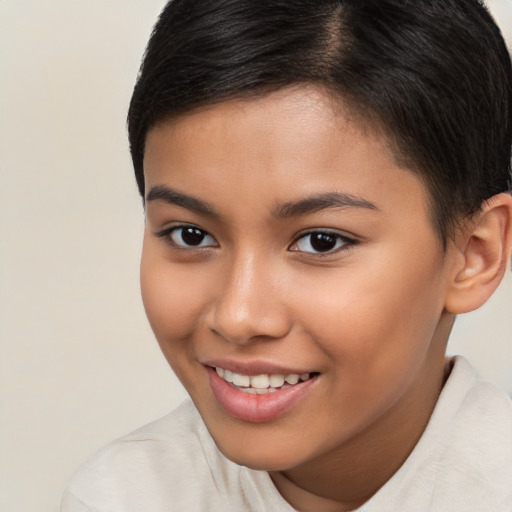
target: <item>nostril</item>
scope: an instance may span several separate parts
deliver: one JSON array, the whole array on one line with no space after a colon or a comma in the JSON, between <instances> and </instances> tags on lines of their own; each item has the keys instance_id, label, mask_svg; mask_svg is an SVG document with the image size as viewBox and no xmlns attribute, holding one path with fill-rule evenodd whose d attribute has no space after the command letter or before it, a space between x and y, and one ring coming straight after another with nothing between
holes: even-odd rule
<instances>
[{"instance_id":1,"label":"nostril","mask_svg":"<svg viewBox=\"0 0 512 512\"><path fill-rule=\"evenodd\" d=\"M212 333L230 342L238 344L245 344L255 340L283 338L287 335L291 327L291 322L285 311L276 306L268 309L268 304L259 304L255 301L235 304L224 298L217 302L208 313L206 319L207 325Z\"/></svg>"}]
</instances>

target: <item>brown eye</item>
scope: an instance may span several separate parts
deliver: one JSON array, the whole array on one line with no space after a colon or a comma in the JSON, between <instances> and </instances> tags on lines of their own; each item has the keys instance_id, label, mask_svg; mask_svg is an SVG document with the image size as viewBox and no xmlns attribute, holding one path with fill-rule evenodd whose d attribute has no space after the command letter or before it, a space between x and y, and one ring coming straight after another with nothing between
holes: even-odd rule
<instances>
[{"instance_id":1,"label":"brown eye","mask_svg":"<svg viewBox=\"0 0 512 512\"><path fill-rule=\"evenodd\" d=\"M313 249L318 252L326 252L332 250L336 247L337 240L336 237L330 234L322 233L315 233L310 235L310 244Z\"/></svg>"},{"instance_id":2,"label":"brown eye","mask_svg":"<svg viewBox=\"0 0 512 512\"><path fill-rule=\"evenodd\" d=\"M189 248L208 247L217 246L217 244L213 237L203 230L195 226L179 226L168 230L167 234L173 245L182 248Z\"/></svg>"},{"instance_id":3,"label":"brown eye","mask_svg":"<svg viewBox=\"0 0 512 512\"><path fill-rule=\"evenodd\" d=\"M198 246L202 243L205 238L206 234L202 231L196 228L189 227L191 228L181 228L178 230L179 236L184 244L192 246Z\"/></svg>"},{"instance_id":4,"label":"brown eye","mask_svg":"<svg viewBox=\"0 0 512 512\"><path fill-rule=\"evenodd\" d=\"M320 254L324 253L335 252L343 247L347 245L353 245L355 242L347 237L337 233L324 231L319 231L315 232L311 232L304 235L295 242L293 250L313 254Z\"/></svg>"}]
</instances>

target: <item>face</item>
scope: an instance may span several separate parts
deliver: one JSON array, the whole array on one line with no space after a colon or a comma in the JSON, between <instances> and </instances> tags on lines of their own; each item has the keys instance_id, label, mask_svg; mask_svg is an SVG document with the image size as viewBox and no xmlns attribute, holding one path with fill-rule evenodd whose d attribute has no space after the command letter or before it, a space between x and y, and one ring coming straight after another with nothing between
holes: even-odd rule
<instances>
[{"instance_id":1,"label":"face","mask_svg":"<svg viewBox=\"0 0 512 512\"><path fill-rule=\"evenodd\" d=\"M421 390L432 390L431 380L437 377L446 338L439 330L449 265L429 219L427 193L417 176L397 164L382 137L359 127L345 112L342 104L313 88L286 89L252 101L230 101L159 124L148 133L144 166L146 185L146 222L141 269L142 294L147 315L164 355L190 395L220 449L232 460L254 468L274 470L296 467L344 450L366 431L377 432L390 414L404 421L402 403L408 401L407 416L412 418L425 400Z\"/></svg>"}]
</instances>

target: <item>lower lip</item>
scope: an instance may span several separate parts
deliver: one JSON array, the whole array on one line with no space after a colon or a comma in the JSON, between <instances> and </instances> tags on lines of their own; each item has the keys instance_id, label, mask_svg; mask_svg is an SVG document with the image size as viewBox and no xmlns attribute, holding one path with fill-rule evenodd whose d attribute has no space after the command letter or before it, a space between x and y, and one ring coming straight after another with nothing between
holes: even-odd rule
<instances>
[{"instance_id":1,"label":"lower lip","mask_svg":"<svg viewBox=\"0 0 512 512\"><path fill-rule=\"evenodd\" d=\"M218 402L227 413L239 419L250 422L259 423L268 422L276 419L283 415L304 398L317 378L316 376L292 386L269 393L260 395L248 393L240 390L234 387L219 376L216 372L214 368L206 367L212 391Z\"/></svg>"}]
</instances>

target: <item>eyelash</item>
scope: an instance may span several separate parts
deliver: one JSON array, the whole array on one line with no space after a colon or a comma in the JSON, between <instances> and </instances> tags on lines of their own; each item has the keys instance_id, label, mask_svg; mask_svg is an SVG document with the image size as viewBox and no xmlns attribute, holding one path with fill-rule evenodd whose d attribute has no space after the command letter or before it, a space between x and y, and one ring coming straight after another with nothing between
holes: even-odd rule
<instances>
[{"instance_id":1,"label":"eyelash","mask_svg":"<svg viewBox=\"0 0 512 512\"><path fill-rule=\"evenodd\" d=\"M292 244L290 250L294 252L300 252L316 256L325 257L338 253L338 252L348 250L357 245L358 241L345 235L343 235L337 232L326 229L314 229L316 230L309 231L298 236ZM337 248L336 245L333 249L329 249L323 252L321 251L317 252L300 250L301 249L292 249L292 247L297 246L300 242L305 240L313 235L321 235L325 242L325 237L333 239L335 244L342 243ZM309 242L310 247L314 249L311 238Z\"/></svg>"},{"instance_id":2,"label":"eyelash","mask_svg":"<svg viewBox=\"0 0 512 512\"><path fill-rule=\"evenodd\" d=\"M348 250L356 245L358 241L345 235L326 229L317 229L300 234L289 247L290 252L300 252L306 254L324 257L334 254L344 250ZM166 242L174 248L180 250L202 250L218 246L218 245L212 235L197 226L189 224L183 224L169 227L155 233L155 237L164 238ZM210 237L216 243L203 246L199 245L181 245L175 242L172 238L173 233L187 229L187 228L203 236L203 238L199 243L203 242L204 238ZM305 240L313 235L321 235L324 239L324 243L326 237L333 239L336 244L334 248L323 251L314 252L314 247L310 239L309 244L313 251L306 251L298 249L294 249L300 242ZM317 242L322 242L322 240L317 240ZM183 240L183 231L181 239ZM189 233L193 236L195 233ZM336 245L341 242L337 248Z\"/></svg>"},{"instance_id":3,"label":"eyelash","mask_svg":"<svg viewBox=\"0 0 512 512\"><path fill-rule=\"evenodd\" d=\"M174 248L180 250L201 250L206 248L215 247L211 244L206 246L194 245L184 246L177 244L172 238L173 233L182 230L189 229L192 231L198 232L204 235L204 237L209 237L214 240L212 236L207 232L197 226L189 224L183 224L169 227L155 233L158 238L164 238L166 242ZM182 241L183 239L183 233L182 235Z\"/></svg>"}]
</instances>

